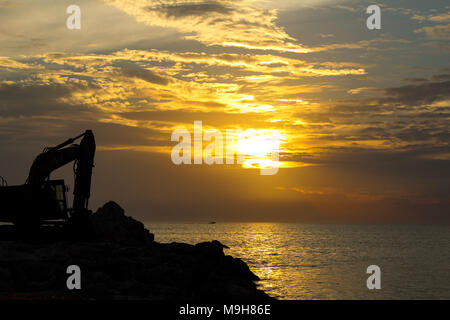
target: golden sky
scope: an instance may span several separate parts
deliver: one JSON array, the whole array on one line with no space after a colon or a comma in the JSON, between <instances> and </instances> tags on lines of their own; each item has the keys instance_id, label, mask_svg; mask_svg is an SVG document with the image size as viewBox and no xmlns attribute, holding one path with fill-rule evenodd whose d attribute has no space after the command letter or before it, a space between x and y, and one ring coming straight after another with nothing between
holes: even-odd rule
<instances>
[{"instance_id":1,"label":"golden sky","mask_svg":"<svg viewBox=\"0 0 450 320\"><path fill-rule=\"evenodd\" d=\"M368 30L366 26L368 0L322 1L203 0L185 1L151 0L10 1L0 0L0 173L11 184L23 183L34 156L45 146L56 144L89 128L95 131L98 147L92 199L93 209L110 199L116 200L131 214L149 220L218 220L334 222L338 221L361 222L369 221L406 222L442 221L449 219L450 160L449 137L450 67L448 63L450 32L450 6L444 1L383 1L381 30ZM171 133L178 128L192 129L194 121L202 121L204 129L240 130L254 137L269 132L268 139L257 138L240 144L240 148L257 154L274 136L279 144L281 167L275 176L262 176L250 165L175 165L170 161ZM66 7L72 4L81 7L81 30L68 30ZM58 174L70 177L70 169Z\"/></svg>"}]
</instances>

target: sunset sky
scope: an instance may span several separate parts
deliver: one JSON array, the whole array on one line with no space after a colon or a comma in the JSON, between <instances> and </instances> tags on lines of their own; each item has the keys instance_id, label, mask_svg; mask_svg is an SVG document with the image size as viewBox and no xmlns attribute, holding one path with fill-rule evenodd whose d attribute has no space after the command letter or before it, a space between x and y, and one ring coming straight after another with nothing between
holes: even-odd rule
<instances>
[{"instance_id":1,"label":"sunset sky","mask_svg":"<svg viewBox=\"0 0 450 320\"><path fill-rule=\"evenodd\" d=\"M450 221L450 63L450 7L448 1L397 0L380 2L352 0L242 0L180 1L70 0L0 1L0 173L11 185L24 183L33 159L46 146L55 145L88 129L94 130L97 145L91 205L94 210L108 200L115 200L131 215L143 220L190 221L402 222L417 223ZM280 169L276 175L262 176L258 169L237 165L174 165L171 160L171 132L180 128L192 129L194 121L202 121L204 129L233 129L253 133L271 132L280 144ZM381 30L368 30L366 7L377 3L381 8ZM71 3L81 7L81 30L68 30L66 9ZM72 184L70 165L51 176L68 178L67 183Z\"/></svg>"}]
</instances>

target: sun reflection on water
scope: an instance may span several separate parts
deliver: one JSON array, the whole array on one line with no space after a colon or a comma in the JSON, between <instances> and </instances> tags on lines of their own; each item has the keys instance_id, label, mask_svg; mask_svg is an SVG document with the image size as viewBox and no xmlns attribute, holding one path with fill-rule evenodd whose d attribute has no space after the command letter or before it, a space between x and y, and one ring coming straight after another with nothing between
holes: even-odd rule
<instances>
[{"instance_id":1,"label":"sun reflection on water","mask_svg":"<svg viewBox=\"0 0 450 320\"><path fill-rule=\"evenodd\" d=\"M230 247L224 253L243 259L260 279L259 287L271 296L283 299L373 299L450 298L450 275L447 270L450 263L450 251L441 251L450 241L450 234L447 227L435 226L344 225L270 223L244 223L188 224L152 224L148 226L159 242L185 242L193 244L204 241L218 240ZM382 263L384 288L375 292L367 290L366 283L367 277L366 268L375 262Z\"/></svg>"}]
</instances>

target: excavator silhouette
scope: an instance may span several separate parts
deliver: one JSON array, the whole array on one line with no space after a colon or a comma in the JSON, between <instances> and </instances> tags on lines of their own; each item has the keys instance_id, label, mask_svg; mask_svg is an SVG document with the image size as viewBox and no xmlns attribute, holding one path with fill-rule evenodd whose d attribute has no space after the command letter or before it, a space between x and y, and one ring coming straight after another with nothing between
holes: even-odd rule
<instances>
[{"instance_id":1,"label":"excavator silhouette","mask_svg":"<svg viewBox=\"0 0 450 320\"><path fill-rule=\"evenodd\" d=\"M0 222L12 222L19 230L34 230L44 224L68 225L85 223L90 212L88 208L88 201L90 196L92 169L94 165L94 158L96 146L93 132L87 129L85 132L54 147L47 148L36 157L30 169L28 177L24 185L12 186L7 186L2 178L4 186L0 186ZM74 161L74 173L75 177L73 205L71 209L67 207L66 193L68 189L65 185L63 180L50 180L50 174L57 169L73 161ZM79 144L73 144L79 138L83 138Z\"/></svg>"}]
</instances>

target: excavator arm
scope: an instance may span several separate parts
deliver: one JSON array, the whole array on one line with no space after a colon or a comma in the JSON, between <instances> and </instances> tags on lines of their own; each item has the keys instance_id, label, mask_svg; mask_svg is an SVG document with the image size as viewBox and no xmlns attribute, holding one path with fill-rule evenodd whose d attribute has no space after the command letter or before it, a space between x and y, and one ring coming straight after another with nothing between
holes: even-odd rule
<instances>
[{"instance_id":1,"label":"excavator arm","mask_svg":"<svg viewBox=\"0 0 450 320\"><path fill-rule=\"evenodd\" d=\"M88 201L90 197L92 170L94 166L94 158L96 146L94 136L91 130L87 130L79 146L79 149L77 161L77 165L75 168L75 181L74 192L73 209L76 213L81 210L88 210Z\"/></svg>"},{"instance_id":2,"label":"excavator arm","mask_svg":"<svg viewBox=\"0 0 450 320\"><path fill-rule=\"evenodd\" d=\"M12 222L22 230L36 229L43 222L49 223L67 219L69 214L67 225L68 230L75 230L74 235L81 229L87 235L89 229L86 217L88 217L88 201L90 197L91 179L96 146L92 130L87 130L82 134L66 141L54 147L46 148L43 153L37 156L30 169L25 185L7 186L0 178L0 222ZM50 174L57 169L73 161L74 163L74 171L75 177L74 196L72 209L67 210L64 180L49 180ZM80 144L72 144L80 138Z\"/></svg>"},{"instance_id":3,"label":"excavator arm","mask_svg":"<svg viewBox=\"0 0 450 320\"><path fill-rule=\"evenodd\" d=\"M75 160L75 183L74 187L73 212L78 213L82 211L86 211L88 207L88 202L90 195L92 169L94 165L94 158L96 146L94 136L92 130L86 130L83 134L68 140L55 147L49 148L36 157L30 169L26 184L36 186L42 186L48 179L51 173L57 169ZM71 144L82 137L82 139L79 145Z\"/></svg>"}]
</instances>

